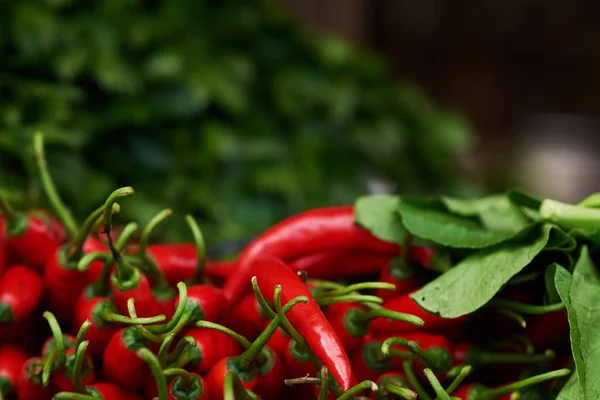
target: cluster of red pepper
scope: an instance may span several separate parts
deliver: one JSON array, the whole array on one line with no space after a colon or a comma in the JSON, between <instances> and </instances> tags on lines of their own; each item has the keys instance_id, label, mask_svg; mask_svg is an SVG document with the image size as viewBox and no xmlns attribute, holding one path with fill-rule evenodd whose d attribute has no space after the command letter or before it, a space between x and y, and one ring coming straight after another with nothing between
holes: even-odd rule
<instances>
[{"instance_id":1,"label":"cluster of red pepper","mask_svg":"<svg viewBox=\"0 0 600 400\"><path fill-rule=\"evenodd\" d=\"M526 388L541 383L548 385L571 372L565 368L549 371L548 366L564 367L551 350L534 354L533 347L546 347L566 338L564 331L538 333L551 323L567 324L563 310L543 315L521 336L500 344L514 353L485 351L464 340L464 325L473 322L471 315L449 320L423 311L409 296L422 285L430 269L438 269L442 259L433 248L411 245L409 236L404 246L383 241L355 223L353 206L323 208L304 212L284 220L253 240L234 261L207 260L202 234L191 216L185 216L195 239L194 243L150 244L150 235L155 226L170 214L170 209L160 213L138 234L135 222L113 230L112 216L119 211L119 201L133 194L131 186L118 189L80 225L75 222L55 191L45 165L42 137L37 135L34 146L44 188L58 218L45 211L16 212L2 199L0 250L0 398L33 399L227 399L336 398L476 400L526 398ZM497 377L494 389L477 383L483 375ZM509 368L485 369L494 364L503 364Z\"/></svg>"}]
</instances>

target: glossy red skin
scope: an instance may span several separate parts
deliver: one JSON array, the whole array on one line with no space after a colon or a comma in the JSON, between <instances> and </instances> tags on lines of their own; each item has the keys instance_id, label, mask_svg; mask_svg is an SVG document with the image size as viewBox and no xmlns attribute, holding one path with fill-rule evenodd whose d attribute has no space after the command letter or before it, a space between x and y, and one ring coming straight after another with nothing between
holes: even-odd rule
<instances>
[{"instance_id":1,"label":"glossy red skin","mask_svg":"<svg viewBox=\"0 0 600 400\"><path fill-rule=\"evenodd\" d=\"M285 388L284 380L286 377L286 369L281 355L267 345L274 357L274 362L268 371L263 371L259 370L259 377L256 385L253 390L257 394L269 398L278 399L282 398L281 394Z\"/></svg>"},{"instance_id":2,"label":"glossy red skin","mask_svg":"<svg viewBox=\"0 0 600 400\"><path fill-rule=\"evenodd\" d=\"M88 351L95 356L101 356L108 343L113 336L122 326L118 324L103 324L102 327L98 325L99 319L99 317L94 316L94 308L100 307L102 303L111 301L106 297L93 297L89 300L83 291L78 300L73 316L73 327L80 327L88 319L91 323L86 335L86 340L89 340Z\"/></svg>"},{"instance_id":3,"label":"glossy red skin","mask_svg":"<svg viewBox=\"0 0 600 400\"><path fill-rule=\"evenodd\" d=\"M9 344L0 344L0 378L6 379L12 387L13 392L14 391L17 381L25 363L27 361L28 357L24 350L17 345ZM10 392L1 394L8 395Z\"/></svg>"},{"instance_id":4,"label":"glossy red skin","mask_svg":"<svg viewBox=\"0 0 600 400\"><path fill-rule=\"evenodd\" d=\"M40 361L40 357L33 357L26 361L21 369L16 385L15 390L17 394L17 398L20 400L51 400L56 392L56 389L52 383L46 388L42 387L41 383L37 383L32 380L33 378L29 369L33 362ZM34 375L41 374L41 364L38 370L34 371Z\"/></svg>"},{"instance_id":5,"label":"glossy red skin","mask_svg":"<svg viewBox=\"0 0 600 400\"><path fill-rule=\"evenodd\" d=\"M103 375L110 381L128 390L133 391L140 389L143 385L143 381L146 364L142 359L138 357L135 350L129 350L126 346L123 340L123 334L126 328L120 330L113 335L106 348L103 357Z\"/></svg>"},{"instance_id":6,"label":"glossy red skin","mask_svg":"<svg viewBox=\"0 0 600 400\"><path fill-rule=\"evenodd\" d=\"M346 316L350 310L354 309L359 310L364 310L364 307L357 303L341 303L333 305L336 307L328 307L326 315L329 322L336 332L341 341L342 342L347 353L350 353L359 348L365 337L356 337L351 335L346 326Z\"/></svg>"},{"instance_id":7,"label":"glossy red skin","mask_svg":"<svg viewBox=\"0 0 600 400\"><path fill-rule=\"evenodd\" d=\"M47 261L44 271L44 283L47 293L48 309L54 313L59 322L64 323L71 323L73 313L77 300L87 283L87 273L83 272L63 266L60 261L60 252L62 248L59 248Z\"/></svg>"},{"instance_id":8,"label":"glossy red skin","mask_svg":"<svg viewBox=\"0 0 600 400\"><path fill-rule=\"evenodd\" d=\"M237 332L251 340L259 336L269 323L270 319L266 318L261 314L259 305L255 295L251 294L252 295L245 296L235 307L232 311L230 317L228 318L229 322L228 326L230 326Z\"/></svg>"},{"instance_id":9,"label":"glossy red skin","mask_svg":"<svg viewBox=\"0 0 600 400\"><path fill-rule=\"evenodd\" d=\"M304 256L289 262L289 266L294 272L305 271L311 279L333 279L346 278L379 273L386 267L391 257L389 254L372 252L361 250L333 250L321 252Z\"/></svg>"},{"instance_id":10,"label":"glossy red skin","mask_svg":"<svg viewBox=\"0 0 600 400\"><path fill-rule=\"evenodd\" d=\"M244 288L249 285L253 274L251 270L253 262L259 257L270 256L276 257L286 261L291 261L310 254L334 250L351 249L363 249L369 251L382 253L397 254L399 249L397 245L384 242L370 234L367 230L354 223L354 206L340 206L315 209L303 212L286 219L268 229L245 248L238 258L238 267L236 273L229 278L224 288L225 295L231 304L236 303Z\"/></svg>"},{"instance_id":11,"label":"glossy red skin","mask_svg":"<svg viewBox=\"0 0 600 400\"><path fill-rule=\"evenodd\" d=\"M569 332L570 329L566 311L562 310L537 316L528 321L528 325L524 334L532 343L537 348L541 349L554 347L561 342L568 342Z\"/></svg>"},{"instance_id":12,"label":"glossy red skin","mask_svg":"<svg viewBox=\"0 0 600 400\"><path fill-rule=\"evenodd\" d=\"M161 314L161 310L160 305L153 293L148 279L143 273L136 288L120 291L113 283L113 276L115 276L115 271L111 275L111 287L113 296L113 300L119 312L125 315L129 315L128 311L127 302L129 298L135 298L135 306L138 317L153 317Z\"/></svg>"},{"instance_id":13,"label":"glossy red skin","mask_svg":"<svg viewBox=\"0 0 600 400\"><path fill-rule=\"evenodd\" d=\"M14 237L6 236L6 240L9 246L22 258L26 261L26 264L38 270L42 270L47 261L61 244L61 241L54 230L40 218L33 216L29 216L27 227L23 235ZM4 221L3 218L0 227L2 232L6 235Z\"/></svg>"},{"instance_id":14,"label":"glossy red skin","mask_svg":"<svg viewBox=\"0 0 600 400\"><path fill-rule=\"evenodd\" d=\"M51 229L59 243L64 243L68 239L68 235L66 230L60 221L53 215L45 209L35 208L28 211L27 212L28 215L34 216L45 222Z\"/></svg>"},{"instance_id":15,"label":"glossy red skin","mask_svg":"<svg viewBox=\"0 0 600 400\"><path fill-rule=\"evenodd\" d=\"M226 364L229 358L223 358L214 365L210 370L206 378L208 391L212 399L223 399L224 395L223 393L226 375L230 371ZM240 377L241 382L246 389L252 390L256 385L258 381L258 372L251 381L246 381Z\"/></svg>"},{"instance_id":16,"label":"glossy red skin","mask_svg":"<svg viewBox=\"0 0 600 400\"><path fill-rule=\"evenodd\" d=\"M33 312L40 302L44 293L44 288L42 279L38 273L31 268L21 265L17 265L9 268L0 276L0 303L7 305L12 311L12 321L16 321L23 320Z\"/></svg>"},{"instance_id":17,"label":"glossy red skin","mask_svg":"<svg viewBox=\"0 0 600 400\"><path fill-rule=\"evenodd\" d=\"M76 391L72 381L66 374L65 369L55 371L52 375L52 379L58 391L62 391L71 392ZM88 386L94 383L96 379L95 376L93 362L89 359L84 361L84 367L87 363L91 368L88 374L83 377L83 381L84 385ZM75 353L74 349L69 349L65 351L67 357L73 359L73 362L75 357Z\"/></svg>"},{"instance_id":18,"label":"glossy red skin","mask_svg":"<svg viewBox=\"0 0 600 400\"><path fill-rule=\"evenodd\" d=\"M202 395L195 397L194 400L206 400L209 398L208 389L208 385L205 379L201 376L197 374L193 373L190 374L200 380L204 389ZM169 384L168 386L169 400L179 400L179 398L174 396L172 393L172 389L174 381L173 379Z\"/></svg>"},{"instance_id":19,"label":"glossy red skin","mask_svg":"<svg viewBox=\"0 0 600 400\"><path fill-rule=\"evenodd\" d=\"M429 331L442 329L446 327L454 326L467 320L468 316L464 316L453 319L446 319L424 311L409 295L413 293L408 293L384 303L384 308L394 311L412 314L423 319L425 323L424 327L420 327L403 321L388 320L383 318L378 318L372 321L370 326L372 333L377 334L393 333L398 335L406 333L424 332Z\"/></svg>"},{"instance_id":20,"label":"glossy red skin","mask_svg":"<svg viewBox=\"0 0 600 400\"><path fill-rule=\"evenodd\" d=\"M142 397L135 393L126 390L112 383L104 382L100 383L96 383L88 387L96 389L100 394L103 400L142 400Z\"/></svg>"},{"instance_id":21,"label":"glossy red skin","mask_svg":"<svg viewBox=\"0 0 600 400\"><path fill-rule=\"evenodd\" d=\"M274 289L276 285L280 285L282 289L281 294L281 303L285 304L299 296L304 296L309 299L308 303L300 303L294 306L287 314L289 321L304 338L308 346L315 355L329 370L334 378L345 392L352 387L354 382L349 360L342 343L323 313L308 288L295 273L290 270L282 261L274 258L258 258L251 266L250 273L257 277L258 286L267 300L273 302Z\"/></svg>"},{"instance_id":22,"label":"glossy red skin","mask_svg":"<svg viewBox=\"0 0 600 400\"><path fill-rule=\"evenodd\" d=\"M155 244L147 246L147 251L164 275L170 285L173 286L180 282L185 282L191 279L195 276L198 264L196 245L189 243L174 243L170 244Z\"/></svg>"},{"instance_id":23,"label":"glossy red skin","mask_svg":"<svg viewBox=\"0 0 600 400\"><path fill-rule=\"evenodd\" d=\"M47 357L50 353L51 349L54 345L55 339L51 336L45 341L43 345L40 353L42 357ZM74 344L76 340L75 336L68 334L63 334L63 342L65 349L74 349Z\"/></svg>"},{"instance_id":24,"label":"glossy red skin","mask_svg":"<svg viewBox=\"0 0 600 400\"><path fill-rule=\"evenodd\" d=\"M110 253L110 251L106 244L97 238L92 236L89 236L84 243L83 249L84 253L101 252ZM91 283L96 282L99 278L105 262L97 260L91 263L88 268L86 273L87 275L87 282Z\"/></svg>"},{"instance_id":25,"label":"glossy red skin","mask_svg":"<svg viewBox=\"0 0 600 400\"><path fill-rule=\"evenodd\" d=\"M191 302L198 304L204 313L204 320L211 321L216 321L226 307L226 301L221 289L212 286L199 284L188 286L187 293L188 303ZM175 300L175 304L178 304L179 300L179 296L177 296Z\"/></svg>"},{"instance_id":26,"label":"glossy red skin","mask_svg":"<svg viewBox=\"0 0 600 400\"><path fill-rule=\"evenodd\" d=\"M203 357L198 365L188 368L200 374L207 372L220 360L236 355L240 355L241 349L241 345L228 335L224 333L211 329L203 328L192 328L185 334L194 338L196 342L196 346L199 350Z\"/></svg>"},{"instance_id":27,"label":"glossy red skin","mask_svg":"<svg viewBox=\"0 0 600 400\"><path fill-rule=\"evenodd\" d=\"M235 260L220 260L216 261L207 259L204 272L205 276L209 278L226 279L230 277L235 271L237 267L237 264Z\"/></svg>"},{"instance_id":28,"label":"glossy red skin","mask_svg":"<svg viewBox=\"0 0 600 400\"><path fill-rule=\"evenodd\" d=\"M278 328L271 337L267 343L267 345L275 354L279 355L283 355L288 344L290 339L282 330Z\"/></svg>"}]
</instances>

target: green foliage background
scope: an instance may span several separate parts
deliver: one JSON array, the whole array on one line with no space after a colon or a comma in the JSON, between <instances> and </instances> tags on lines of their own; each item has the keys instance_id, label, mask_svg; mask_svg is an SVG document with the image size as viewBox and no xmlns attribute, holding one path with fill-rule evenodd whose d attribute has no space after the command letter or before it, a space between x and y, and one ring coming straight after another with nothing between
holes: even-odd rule
<instances>
[{"instance_id":1,"label":"green foliage background","mask_svg":"<svg viewBox=\"0 0 600 400\"><path fill-rule=\"evenodd\" d=\"M188 236L181 214L191 211L199 220L209 243L258 232L281 218L305 208L351 202L366 191L365 179L373 175L392 181L400 193L457 193L473 187L455 168L455 154L471 146L471 134L462 119L431 104L414 86L394 82L380 58L332 36L305 32L283 12L278 2L266 0L234 0L223 2L204 0L100 0L92 2L61 0L0 1L0 181L5 195L22 207L42 201L31 152L31 135L39 129L46 134L48 160L59 190L80 218L100 203L116 186L133 185L138 193L122 210L122 216L144 222L161 209L170 206L177 214L167 224L169 241Z\"/></svg>"}]
</instances>

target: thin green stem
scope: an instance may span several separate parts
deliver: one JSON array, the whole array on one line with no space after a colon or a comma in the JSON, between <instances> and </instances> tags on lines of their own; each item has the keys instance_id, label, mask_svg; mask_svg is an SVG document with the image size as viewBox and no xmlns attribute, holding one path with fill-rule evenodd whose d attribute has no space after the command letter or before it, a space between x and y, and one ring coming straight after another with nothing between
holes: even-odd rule
<instances>
[{"instance_id":1,"label":"thin green stem","mask_svg":"<svg viewBox=\"0 0 600 400\"><path fill-rule=\"evenodd\" d=\"M256 275L251 280L253 290L258 303L262 311L266 314L268 318L273 319L277 315L272 309L262 294L258 285Z\"/></svg>"},{"instance_id":2,"label":"thin green stem","mask_svg":"<svg viewBox=\"0 0 600 400\"><path fill-rule=\"evenodd\" d=\"M380 309L376 310L366 311L361 314L360 319L361 321L366 322L370 321L376 318L384 318L393 320L402 321L412 324L416 326L424 326L425 322L420 318L416 316L411 314L403 313L385 309Z\"/></svg>"},{"instance_id":3,"label":"thin green stem","mask_svg":"<svg viewBox=\"0 0 600 400\"><path fill-rule=\"evenodd\" d=\"M343 289L345 286L342 284L335 282L325 280L313 279L309 279L306 283L310 286L316 287L320 289L329 289L336 290Z\"/></svg>"},{"instance_id":4,"label":"thin green stem","mask_svg":"<svg viewBox=\"0 0 600 400\"><path fill-rule=\"evenodd\" d=\"M377 391L379 386L374 382L369 380L365 380L356 385L340 396L339 396L337 400L348 400L353 399L360 393L366 390Z\"/></svg>"},{"instance_id":5,"label":"thin green stem","mask_svg":"<svg viewBox=\"0 0 600 400\"><path fill-rule=\"evenodd\" d=\"M66 354L65 350L63 334L59 324L54 315L48 311L43 312L43 317L47 320L53 336L55 341L55 348L57 352L56 357L56 363L52 367L58 368L62 368L64 366L66 359Z\"/></svg>"},{"instance_id":6,"label":"thin green stem","mask_svg":"<svg viewBox=\"0 0 600 400\"><path fill-rule=\"evenodd\" d=\"M328 399L329 389L329 372L326 366L321 367L320 376L320 390L318 398L318 400L326 400Z\"/></svg>"},{"instance_id":7,"label":"thin green stem","mask_svg":"<svg viewBox=\"0 0 600 400\"><path fill-rule=\"evenodd\" d=\"M44 138L42 133L36 132L34 136L33 143L34 151L43 189L50 203L58 217L67 231L71 239L75 238L79 229L72 215L62 201L58 193L51 177L48 171L44 149Z\"/></svg>"},{"instance_id":8,"label":"thin green stem","mask_svg":"<svg viewBox=\"0 0 600 400\"><path fill-rule=\"evenodd\" d=\"M527 324L525 318L521 315L514 311L508 309L500 308L499 308L495 310L495 311L513 320L523 329L527 328Z\"/></svg>"},{"instance_id":9,"label":"thin green stem","mask_svg":"<svg viewBox=\"0 0 600 400\"><path fill-rule=\"evenodd\" d=\"M84 254L83 248L86 240L90 233L96 220L104 213L104 204L95 210L87 217L82 226L77 233L76 237L73 237L67 253L67 257L70 263L81 259ZM115 205L117 203L113 203L111 207Z\"/></svg>"},{"instance_id":10,"label":"thin green stem","mask_svg":"<svg viewBox=\"0 0 600 400\"><path fill-rule=\"evenodd\" d=\"M394 284L383 282L362 282L346 286L346 287L330 291L325 293L325 296L338 296L350 294L362 290L374 290L378 289L385 290L394 290L397 288Z\"/></svg>"},{"instance_id":11,"label":"thin green stem","mask_svg":"<svg viewBox=\"0 0 600 400\"><path fill-rule=\"evenodd\" d=\"M563 303L559 303L547 305L533 305L521 303L511 300L498 299L490 301L489 306L496 308L500 308L528 315L540 315L552 312L563 310L565 307Z\"/></svg>"},{"instance_id":12,"label":"thin green stem","mask_svg":"<svg viewBox=\"0 0 600 400\"><path fill-rule=\"evenodd\" d=\"M201 231L197 223L191 215L187 214L184 218L189 227L192 232L193 237L196 248L197 256L197 266L194 278L194 282L201 282L202 278L204 274L206 259L206 248L204 239Z\"/></svg>"},{"instance_id":13,"label":"thin green stem","mask_svg":"<svg viewBox=\"0 0 600 400\"><path fill-rule=\"evenodd\" d=\"M466 365L461 368L459 372L448 387L447 386L446 391L449 395L453 393L460 385L472 371L472 367L468 365Z\"/></svg>"},{"instance_id":14,"label":"thin green stem","mask_svg":"<svg viewBox=\"0 0 600 400\"><path fill-rule=\"evenodd\" d=\"M382 386L384 391L390 393L407 400L415 400L418 398L418 394L410 389L393 384L386 384Z\"/></svg>"},{"instance_id":15,"label":"thin green stem","mask_svg":"<svg viewBox=\"0 0 600 400\"><path fill-rule=\"evenodd\" d=\"M600 210L598 209L583 207L565 203L550 199L546 199L542 201L539 211L541 217L557 224L564 228L595 228L600 227Z\"/></svg>"},{"instance_id":16,"label":"thin green stem","mask_svg":"<svg viewBox=\"0 0 600 400\"><path fill-rule=\"evenodd\" d=\"M180 358L183 352L187 346L196 347L196 341L193 337L189 336L185 336L176 344L175 348L168 356L168 364L172 363L176 360Z\"/></svg>"},{"instance_id":17,"label":"thin green stem","mask_svg":"<svg viewBox=\"0 0 600 400\"><path fill-rule=\"evenodd\" d=\"M107 322L117 323L131 325L138 325L153 324L162 322L166 320L166 315L162 314L152 317L143 317L131 318L120 314L108 312L104 313L101 314L101 318Z\"/></svg>"},{"instance_id":18,"label":"thin green stem","mask_svg":"<svg viewBox=\"0 0 600 400\"><path fill-rule=\"evenodd\" d=\"M78 349L80 345L83 341L87 332L91 325L91 323L87 318L82 324L76 336L76 338L74 346L75 349Z\"/></svg>"},{"instance_id":19,"label":"thin green stem","mask_svg":"<svg viewBox=\"0 0 600 400\"><path fill-rule=\"evenodd\" d=\"M219 331L228 335L239 343L246 349L250 348L252 344L248 339L232 330L222 325L214 323L209 321L201 320L196 323L197 328L204 328L213 329Z\"/></svg>"},{"instance_id":20,"label":"thin green stem","mask_svg":"<svg viewBox=\"0 0 600 400\"><path fill-rule=\"evenodd\" d=\"M156 385L158 390L159 400L168 400L168 390L165 376L162 372L159 361L155 355L149 349L145 348L140 348L137 352L138 357L145 361L148 364L156 382Z\"/></svg>"},{"instance_id":21,"label":"thin green stem","mask_svg":"<svg viewBox=\"0 0 600 400\"><path fill-rule=\"evenodd\" d=\"M407 379L409 383L412 388L418 395L421 400L431 400L431 398L425 390L417 378L413 368L413 361L405 361L403 364L403 368Z\"/></svg>"},{"instance_id":22,"label":"thin green stem","mask_svg":"<svg viewBox=\"0 0 600 400\"><path fill-rule=\"evenodd\" d=\"M176 286L178 291L178 295L179 299L175 312L172 317L165 325L161 326L151 326L147 328L148 331L154 334L166 333L172 331L179 323L179 321L183 316L186 310L188 303L187 285L183 282L179 282Z\"/></svg>"},{"instance_id":23,"label":"thin green stem","mask_svg":"<svg viewBox=\"0 0 600 400\"><path fill-rule=\"evenodd\" d=\"M191 317L191 313L186 313L177 320L177 323L173 329L168 332L161 334L155 334L151 332L142 325L137 323L134 327L139 334L152 342L157 343L163 342L167 335L171 333L176 334L185 327ZM135 302L134 298L129 298L127 302L128 310L131 318L138 318L137 313L135 309Z\"/></svg>"},{"instance_id":24,"label":"thin green stem","mask_svg":"<svg viewBox=\"0 0 600 400\"><path fill-rule=\"evenodd\" d=\"M451 400L449 395L442 386L438 379L430 368L425 368L423 372L430 383L435 392L437 396L437 400Z\"/></svg>"},{"instance_id":25,"label":"thin green stem","mask_svg":"<svg viewBox=\"0 0 600 400\"><path fill-rule=\"evenodd\" d=\"M183 386L188 387L191 382L192 378L192 376L189 371L186 370L182 368L168 368L163 370L163 375L168 376L166 377L176 376L180 378Z\"/></svg>"},{"instance_id":26,"label":"thin green stem","mask_svg":"<svg viewBox=\"0 0 600 400\"><path fill-rule=\"evenodd\" d=\"M250 400L249 396L247 392L239 378L233 371L229 371L225 376L224 389L224 400Z\"/></svg>"},{"instance_id":27,"label":"thin green stem","mask_svg":"<svg viewBox=\"0 0 600 400\"><path fill-rule=\"evenodd\" d=\"M146 254L149 242L150 236L152 232L160 223L173 214L173 211L170 209L164 209L154 216L148 223L143 230L140 238L139 245L139 250L140 254Z\"/></svg>"},{"instance_id":28,"label":"thin green stem","mask_svg":"<svg viewBox=\"0 0 600 400\"><path fill-rule=\"evenodd\" d=\"M42 369L42 386L46 388L49 384L50 377L53 370L53 366L56 361L58 352L56 347L51 350L51 351L44 362Z\"/></svg>"},{"instance_id":29,"label":"thin green stem","mask_svg":"<svg viewBox=\"0 0 600 400\"><path fill-rule=\"evenodd\" d=\"M283 310L281 303L281 293L282 289L280 285L276 285L274 289L274 301L278 318L279 316L280 323L283 328L293 340L294 340L299 344L306 347L306 342L302 335L295 329L287 318L286 314Z\"/></svg>"},{"instance_id":30,"label":"thin green stem","mask_svg":"<svg viewBox=\"0 0 600 400\"><path fill-rule=\"evenodd\" d=\"M307 374L305 377L299 378L293 378L285 379L284 382L285 385L290 387L301 384L315 384L320 385L322 381L318 378L311 377Z\"/></svg>"},{"instance_id":31,"label":"thin green stem","mask_svg":"<svg viewBox=\"0 0 600 400\"><path fill-rule=\"evenodd\" d=\"M12 221L14 221L17 217L17 215L8 201L2 196L0 196L0 210L5 220Z\"/></svg>"},{"instance_id":32,"label":"thin green stem","mask_svg":"<svg viewBox=\"0 0 600 400\"><path fill-rule=\"evenodd\" d=\"M167 364L168 351L173 340L174 340L175 336L174 334L168 334L162 343L159 350L158 354L158 358L161 368L164 368Z\"/></svg>"},{"instance_id":33,"label":"thin green stem","mask_svg":"<svg viewBox=\"0 0 600 400\"><path fill-rule=\"evenodd\" d=\"M348 302L367 303L383 304L385 302L380 297L369 295L360 295L352 294L350 295L345 295L332 297L326 296L325 297L319 296L316 300L319 305L323 306L335 304Z\"/></svg>"},{"instance_id":34,"label":"thin green stem","mask_svg":"<svg viewBox=\"0 0 600 400\"><path fill-rule=\"evenodd\" d=\"M97 397L89 395L90 394L83 394L68 392L59 392L54 395L53 400L98 400Z\"/></svg>"},{"instance_id":35,"label":"thin green stem","mask_svg":"<svg viewBox=\"0 0 600 400\"><path fill-rule=\"evenodd\" d=\"M115 247L110 233L112 225L112 205L117 202L118 199L131 196L135 193L133 187L124 187L114 191L105 202L103 217L104 215L104 232L106 236L108 245L113 259L116 263L115 269L119 281L123 280L125 276L129 277L133 276L135 272L135 268L130 265L122 259L119 251Z\"/></svg>"},{"instance_id":36,"label":"thin green stem","mask_svg":"<svg viewBox=\"0 0 600 400\"><path fill-rule=\"evenodd\" d=\"M83 382L83 378L82 373L83 363L85 359L85 352L90 341L81 341L76 348L76 355L73 367L73 371L72 380L74 387L77 392L81 394L86 394L88 393L85 386Z\"/></svg>"},{"instance_id":37,"label":"thin green stem","mask_svg":"<svg viewBox=\"0 0 600 400\"><path fill-rule=\"evenodd\" d=\"M488 390L484 392L491 398L496 398L510 393L515 392L534 385L547 381L559 378L565 376L570 375L572 371L568 369L561 369L534 376L512 384Z\"/></svg>"}]
</instances>

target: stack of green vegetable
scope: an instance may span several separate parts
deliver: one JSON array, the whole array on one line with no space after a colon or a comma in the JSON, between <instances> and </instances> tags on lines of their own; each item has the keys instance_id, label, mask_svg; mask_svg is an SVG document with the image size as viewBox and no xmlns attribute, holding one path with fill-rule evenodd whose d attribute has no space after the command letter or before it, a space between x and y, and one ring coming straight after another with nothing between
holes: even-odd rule
<instances>
[{"instance_id":1,"label":"stack of green vegetable","mask_svg":"<svg viewBox=\"0 0 600 400\"><path fill-rule=\"evenodd\" d=\"M133 184L140 191L134 206L124 210L124 216L143 224L164 207L190 211L202 222L207 236L216 240L236 238L256 233L301 209L350 202L365 191L365 180L375 175L390 181L400 192L459 194L467 182L457 174L454 155L469 147L471 137L465 124L456 116L434 106L412 85L394 83L381 59L336 38L305 33L282 11L279 0L235 0L219 3L202 0L177 0L146 2L104 0L86 3L61 0L0 2L0 179L7 197L25 208L44 200L38 185L30 185L35 175L29 144L32 132L42 129L47 135L49 164L58 188L81 219L114 187ZM166 222L168 239L180 240L188 235L181 218Z\"/></svg>"}]
</instances>

